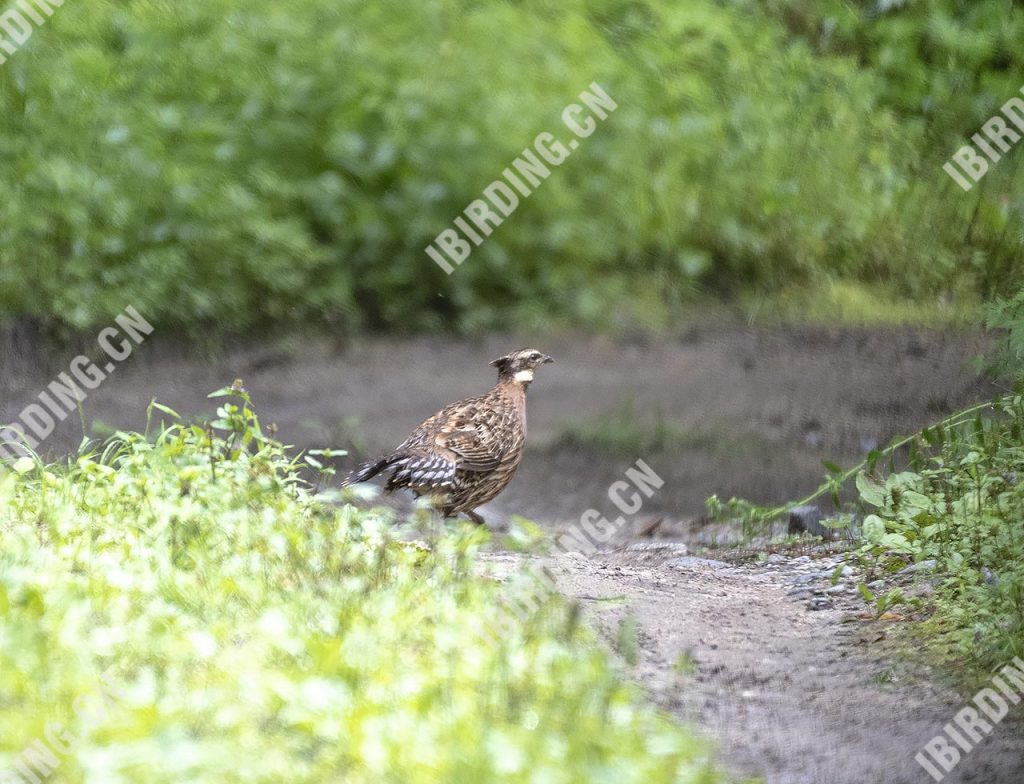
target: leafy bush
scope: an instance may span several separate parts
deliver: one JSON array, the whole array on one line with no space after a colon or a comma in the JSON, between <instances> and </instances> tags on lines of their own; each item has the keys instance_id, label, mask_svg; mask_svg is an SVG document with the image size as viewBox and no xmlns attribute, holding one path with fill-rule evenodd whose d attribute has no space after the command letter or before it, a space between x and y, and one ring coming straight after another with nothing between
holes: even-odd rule
<instances>
[{"instance_id":1,"label":"leafy bush","mask_svg":"<svg viewBox=\"0 0 1024 784\"><path fill-rule=\"evenodd\" d=\"M990 358L992 369L1004 374L1024 378L1024 287L1015 296L1003 299L998 299L986 305L986 325L996 333L998 339Z\"/></svg>"},{"instance_id":2,"label":"leafy bush","mask_svg":"<svg viewBox=\"0 0 1024 784\"><path fill-rule=\"evenodd\" d=\"M962 649L980 658L994 662L1024 654L1024 442L1024 396L1014 395L995 403L993 415L951 428L939 425L922 431L921 439L926 449L914 460L911 470L892 473L882 481L861 473L857 478L860 500L873 512L864 519L865 552L884 565L894 556L908 556L916 560L935 559L942 580L938 605L942 618L950 621Z\"/></svg>"},{"instance_id":3,"label":"leafy bush","mask_svg":"<svg viewBox=\"0 0 1024 784\"><path fill-rule=\"evenodd\" d=\"M126 432L62 465L43 465L26 457L0 474L0 772L14 764L22 750L65 727L72 736L51 781L242 782L477 782L481 781L712 782L695 741L618 680L606 656L560 600L553 598L495 640L481 633L501 611L503 586L476 575L474 556L485 536L479 529L450 531L430 548L396 540L386 517L315 497L296 472L298 462L263 434L244 394L236 389L210 427L173 423L148 437Z\"/></svg>"},{"instance_id":4,"label":"leafy bush","mask_svg":"<svg viewBox=\"0 0 1024 784\"><path fill-rule=\"evenodd\" d=\"M839 0L734 0L739 6L754 6L783 20L791 36L808 44L819 56L853 58L876 77L878 104L895 112L904 139L913 149L905 160L907 173L918 182L907 187L899 208L916 216L900 228L908 245L928 244L947 249L938 259L938 269L948 274L960 268L970 270L983 296L1012 293L1022 281L1019 260L1024 240L1024 193L1019 150L1007 152L1002 160L992 165L983 182L966 195L938 170L946 160L971 139L1011 96L1020 98L1024 68L1024 9L1001 0L884 0L856 3ZM911 266L905 269L908 282L930 280L926 266L911 269L924 261L911 251Z\"/></svg>"},{"instance_id":5,"label":"leafy bush","mask_svg":"<svg viewBox=\"0 0 1024 784\"><path fill-rule=\"evenodd\" d=\"M931 160L937 148L892 81L899 74L929 73L932 55L892 34L885 61L866 62L861 51L792 34L793 3L671 3L666 0L571 0L556 7L530 0L473 4L444 0L413 4L310 1L295 9L268 0L167 3L98 1L63 6L0 71L0 226L0 313L34 317L51 326L82 328L104 323L130 301L153 322L201 334L261 324L310 321L339 330L508 324L509 316L532 325L559 318L600 325L665 322L695 285L711 285L724 292L832 276L884 281L921 296L998 288L1020 250L1021 202L1007 163L990 173L980 204L963 195ZM559 131L561 110L593 80L604 86L620 108L449 278L423 250L540 131ZM992 13L949 20L942 40L956 48L969 23L1001 30L1002 18ZM954 82L946 127L969 128L979 113L964 117L967 89ZM842 13L836 41L875 33L875 21ZM932 30L909 3L881 23Z\"/></svg>"},{"instance_id":6,"label":"leafy bush","mask_svg":"<svg viewBox=\"0 0 1024 784\"><path fill-rule=\"evenodd\" d=\"M934 616L940 627L954 638L962 651L987 666L1024 654L1024 395L1018 393L959 411L911 436L899 438L883 449L871 451L862 463L845 470L826 460L826 481L804 498L775 508L762 507L737 497L723 502L714 495L706 501L711 516L739 520L747 537L764 534L766 526L795 508L829 495L838 513L824 524L854 534L859 554L876 574L886 575L904 568L909 561L934 560L939 583ZM861 585L862 595L880 611L904 598L899 588L877 596ZM856 492L847 503L843 492L855 481Z\"/></svg>"}]
</instances>

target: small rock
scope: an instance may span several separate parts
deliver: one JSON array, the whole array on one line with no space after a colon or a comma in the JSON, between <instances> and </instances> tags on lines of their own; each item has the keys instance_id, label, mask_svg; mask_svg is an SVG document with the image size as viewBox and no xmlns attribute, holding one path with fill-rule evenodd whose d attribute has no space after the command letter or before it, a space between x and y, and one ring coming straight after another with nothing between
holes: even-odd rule
<instances>
[{"instance_id":1,"label":"small rock","mask_svg":"<svg viewBox=\"0 0 1024 784\"><path fill-rule=\"evenodd\" d=\"M821 524L822 514L819 508L815 505L795 506L790 512L788 523L788 534L798 534L804 532L827 539L831 537L831 531Z\"/></svg>"},{"instance_id":2,"label":"small rock","mask_svg":"<svg viewBox=\"0 0 1024 784\"><path fill-rule=\"evenodd\" d=\"M937 560L933 559L928 559L910 565L901 570L898 574L911 574L928 571L934 571L937 567Z\"/></svg>"},{"instance_id":3,"label":"small rock","mask_svg":"<svg viewBox=\"0 0 1024 784\"><path fill-rule=\"evenodd\" d=\"M906 595L915 598L929 598L934 594L935 588L929 581L921 581L911 586L906 589Z\"/></svg>"},{"instance_id":4,"label":"small rock","mask_svg":"<svg viewBox=\"0 0 1024 784\"><path fill-rule=\"evenodd\" d=\"M879 444L878 439L872 436L862 436L860 439L860 451L865 454L878 448Z\"/></svg>"},{"instance_id":5,"label":"small rock","mask_svg":"<svg viewBox=\"0 0 1024 784\"><path fill-rule=\"evenodd\" d=\"M803 555L793 559L793 563L808 563L811 561L811 557L808 555Z\"/></svg>"},{"instance_id":6,"label":"small rock","mask_svg":"<svg viewBox=\"0 0 1024 784\"><path fill-rule=\"evenodd\" d=\"M638 542L627 546L627 551L640 552L665 552L673 554L685 555L689 552L686 544L678 542Z\"/></svg>"},{"instance_id":7,"label":"small rock","mask_svg":"<svg viewBox=\"0 0 1024 784\"><path fill-rule=\"evenodd\" d=\"M830 599L823 597L814 597L808 602L807 607L808 610L820 610L829 609L832 607L832 603Z\"/></svg>"},{"instance_id":8,"label":"small rock","mask_svg":"<svg viewBox=\"0 0 1024 784\"><path fill-rule=\"evenodd\" d=\"M842 567L841 574L842 577L850 577L854 575L854 570L850 565L845 565Z\"/></svg>"},{"instance_id":9,"label":"small rock","mask_svg":"<svg viewBox=\"0 0 1024 784\"><path fill-rule=\"evenodd\" d=\"M804 574L800 575L796 575L788 579L790 583L797 586L805 586L817 579L817 576L813 574Z\"/></svg>"},{"instance_id":10,"label":"small rock","mask_svg":"<svg viewBox=\"0 0 1024 784\"><path fill-rule=\"evenodd\" d=\"M807 588L799 588L799 587L790 590L787 595L797 600L809 599L814 595L813 591Z\"/></svg>"},{"instance_id":11,"label":"small rock","mask_svg":"<svg viewBox=\"0 0 1024 784\"><path fill-rule=\"evenodd\" d=\"M719 560L701 558L693 556L683 556L685 557L676 558L666 562L665 565L674 568L690 568L694 567L715 568L721 568L731 566L727 563Z\"/></svg>"},{"instance_id":12,"label":"small rock","mask_svg":"<svg viewBox=\"0 0 1024 784\"><path fill-rule=\"evenodd\" d=\"M983 580L987 585L994 586L998 585L1000 579L987 567L982 567Z\"/></svg>"},{"instance_id":13,"label":"small rock","mask_svg":"<svg viewBox=\"0 0 1024 784\"><path fill-rule=\"evenodd\" d=\"M840 584L836 584L838 585L832 586L825 591L825 593L830 595L834 595L847 592L848 589L846 585Z\"/></svg>"},{"instance_id":14,"label":"small rock","mask_svg":"<svg viewBox=\"0 0 1024 784\"><path fill-rule=\"evenodd\" d=\"M874 593L885 589L886 585L884 580L879 579L867 584L867 588Z\"/></svg>"}]
</instances>

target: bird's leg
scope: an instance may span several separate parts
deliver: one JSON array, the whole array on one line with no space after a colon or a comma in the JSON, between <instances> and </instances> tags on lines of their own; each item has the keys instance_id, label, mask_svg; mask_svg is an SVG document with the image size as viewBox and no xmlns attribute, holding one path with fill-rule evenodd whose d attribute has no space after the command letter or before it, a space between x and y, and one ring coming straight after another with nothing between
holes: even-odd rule
<instances>
[{"instance_id":1,"label":"bird's leg","mask_svg":"<svg viewBox=\"0 0 1024 784\"><path fill-rule=\"evenodd\" d=\"M466 516L470 518L475 524L482 526L486 525L484 518L476 512L467 510L465 512Z\"/></svg>"}]
</instances>

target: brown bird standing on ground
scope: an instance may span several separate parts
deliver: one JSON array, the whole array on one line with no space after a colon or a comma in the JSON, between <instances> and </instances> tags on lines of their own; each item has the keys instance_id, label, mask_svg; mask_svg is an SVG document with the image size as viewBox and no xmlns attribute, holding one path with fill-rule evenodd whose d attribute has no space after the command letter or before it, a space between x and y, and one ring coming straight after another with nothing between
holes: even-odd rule
<instances>
[{"instance_id":1,"label":"brown bird standing on ground","mask_svg":"<svg viewBox=\"0 0 1024 784\"><path fill-rule=\"evenodd\" d=\"M526 433L526 394L537 366L554 361L551 357L532 349L522 349L499 358L489 363L498 369L498 382L488 393L451 404L418 426L401 445L388 454L363 465L348 478L346 485L364 482L383 471L394 468L385 486L386 493L398 488L410 488L418 496L431 496L445 518L464 513L477 524L484 524L483 518L472 510L497 496L508 484L521 461Z\"/></svg>"}]
</instances>

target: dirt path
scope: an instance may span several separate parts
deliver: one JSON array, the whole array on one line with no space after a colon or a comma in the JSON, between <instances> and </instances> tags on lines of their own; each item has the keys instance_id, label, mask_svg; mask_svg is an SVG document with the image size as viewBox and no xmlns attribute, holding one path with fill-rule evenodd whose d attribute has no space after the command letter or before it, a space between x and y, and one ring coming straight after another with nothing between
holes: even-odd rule
<instances>
[{"instance_id":1,"label":"dirt path","mask_svg":"<svg viewBox=\"0 0 1024 784\"><path fill-rule=\"evenodd\" d=\"M554 559L553 571L563 592L581 603L591 621L613 648L621 649L622 623L636 624L636 658L630 674L660 706L702 728L718 747L720 763L735 775L761 777L768 784L926 784L932 780L913 757L962 708L965 698L939 683L941 675L888 650L883 640L893 622L866 620L863 605L853 586L857 576L851 567L835 587L829 578L842 563L840 555L824 558L771 556L767 564L731 565L682 555L686 547L658 542L590 556L570 552ZM1024 710L1020 705L943 781L1012 784L1024 783ZM521 559L514 555L495 555L493 561L507 571Z\"/></svg>"},{"instance_id":2,"label":"dirt path","mask_svg":"<svg viewBox=\"0 0 1024 784\"><path fill-rule=\"evenodd\" d=\"M977 376L970 363L986 344L981 334L916 329L754 328L710 321L683 328L677 336L623 340L567 334L491 335L477 339L366 340L341 348L324 340L286 337L239 346L211 360L157 332L84 402L85 418L101 433L145 426L145 409L152 397L190 417L210 417L213 409L205 394L243 377L265 423L277 423L280 438L299 447L342 447L353 453L339 468L348 471L360 457L398 444L414 426L449 402L486 390L494 382L489 360L517 346L536 345L556 357L556 365L546 366L530 392L528 454L510 487L484 511L488 520L503 521L514 513L560 526L575 521L586 508L607 503L606 490L640 456L667 481L644 512L665 517L662 533L684 533L678 524L703 513L705 497L739 495L761 503L779 503L799 496L821 480L823 459L855 463L871 447L913 430L965 405L992 397L999 388ZM43 363L27 346L24 355L0 352L0 423L12 420L75 355L70 349ZM70 416L46 441L42 450L52 457L78 445L82 437L77 414ZM573 427L589 428L618 443L611 450L565 440Z\"/></svg>"}]
</instances>

